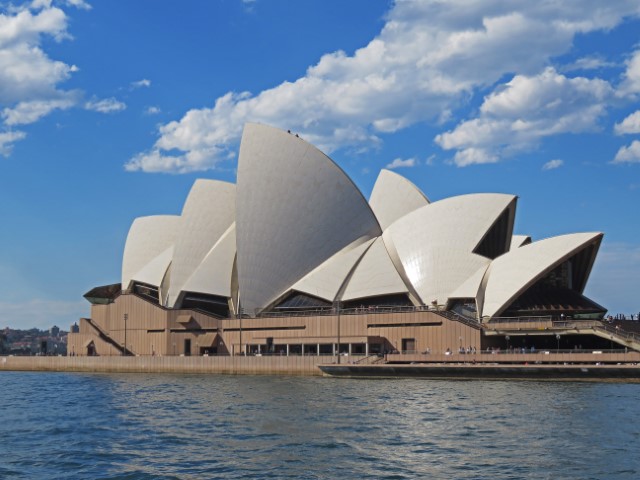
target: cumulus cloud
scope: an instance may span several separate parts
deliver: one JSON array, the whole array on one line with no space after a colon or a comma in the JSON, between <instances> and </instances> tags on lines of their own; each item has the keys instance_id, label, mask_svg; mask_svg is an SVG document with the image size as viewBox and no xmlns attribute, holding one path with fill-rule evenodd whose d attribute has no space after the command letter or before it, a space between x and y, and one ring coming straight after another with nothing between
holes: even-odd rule
<instances>
[{"instance_id":1,"label":"cumulus cloud","mask_svg":"<svg viewBox=\"0 0 640 480\"><path fill-rule=\"evenodd\" d=\"M636 50L631 57L626 63L626 70L624 74L624 80L620 88L620 92L623 94L636 94L640 93L640 50Z\"/></svg>"},{"instance_id":2,"label":"cumulus cloud","mask_svg":"<svg viewBox=\"0 0 640 480\"><path fill-rule=\"evenodd\" d=\"M400 158L396 158L390 163L386 165L386 168L391 169L402 168L413 167L417 165L418 163L415 158L404 159L404 160Z\"/></svg>"},{"instance_id":3,"label":"cumulus cloud","mask_svg":"<svg viewBox=\"0 0 640 480\"><path fill-rule=\"evenodd\" d=\"M461 123L451 131L438 135L435 140L445 150L457 150L453 160L459 167L475 163L492 163L503 157L532 147L542 138L563 133L578 133L596 129L600 118L606 113L607 100L614 95L614 89L604 80L580 77L569 78L548 67L541 74L533 76L518 75L485 98L478 117Z\"/></svg>"},{"instance_id":4,"label":"cumulus cloud","mask_svg":"<svg viewBox=\"0 0 640 480\"><path fill-rule=\"evenodd\" d=\"M620 123L615 124L614 129L615 133L619 135L626 134L633 134L640 133L640 110L639 110L628 116Z\"/></svg>"},{"instance_id":5,"label":"cumulus cloud","mask_svg":"<svg viewBox=\"0 0 640 480\"><path fill-rule=\"evenodd\" d=\"M19 131L9 131L5 132L0 132L0 155L6 156L10 155L14 142L24 139L27 135L23 132Z\"/></svg>"},{"instance_id":6,"label":"cumulus cloud","mask_svg":"<svg viewBox=\"0 0 640 480\"><path fill-rule=\"evenodd\" d=\"M560 159L555 159L547 162L543 165L542 169L545 170L551 170L556 169L560 167L564 164L564 161Z\"/></svg>"},{"instance_id":7,"label":"cumulus cloud","mask_svg":"<svg viewBox=\"0 0 640 480\"><path fill-rule=\"evenodd\" d=\"M155 106L150 106L146 108L145 113L145 114L150 115L155 115L161 113L161 109L159 107Z\"/></svg>"},{"instance_id":8,"label":"cumulus cloud","mask_svg":"<svg viewBox=\"0 0 640 480\"><path fill-rule=\"evenodd\" d=\"M147 88L151 86L151 81L147 79L140 79L142 80L132 82L131 85L132 88Z\"/></svg>"},{"instance_id":9,"label":"cumulus cloud","mask_svg":"<svg viewBox=\"0 0 640 480\"><path fill-rule=\"evenodd\" d=\"M628 146L624 146L620 148L615 157L612 163L616 164L633 163L640 163L640 141L635 140Z\"/></svg>"},{"instance_id":10,"label":"cumulus cloud","mask_svg":"<svg viewBox=\"0 0 640 480\"><path fill-rule=\"evenodd\" d=\"M72 94L62 96L56 99L36 100L20 102L14 108L5 108L2 112L2 116L5 124L10 126L17 125L34 123L42 117L57 109L64 110L73 107L76 103L76 95Z\"/></svg>"},{"instance_id":11,"label":"cumulus cloud","mask_svg":"<svg viewBox=\"0 0 640 480\"><path fill-rule=\"evenodd\" d=\"M102 113L113 113L121 111L126 109L126 104L117 100L114 98L108 98L106 99L100 99L102 100L95 99L85 102L85 109Z\"/></svg>"},{"instance_id":12,"label":"cumulus cloud","mask_svg":"<svg viewBox=\"0 0 640 480\"><path fill-rule=\"evenodd\" d=\"M346 147L359 149L381 141L382 136L421 122L446 121L450 113L482 89L489 88L506 75L516 72L523 78L532 78L554 58L570 50L575 35L613 28L626 18L640 14L640 5L634 0L605 3L595 0L572 3L524 2L518 3L495 0L453 0L448 2L425 1L398 1L388 12L383 30L365 46L351 54L341 51L326 54L300 78L256 93L230 92L217 99L213 107L191 110L180 119L159 127L159 139L150 149L135 156L126 166L132 170L171 171L175 158L180 158L179 167L184 170L213 167L236 148L245 121L266 123L295 131L327 152ZM497 161L496 153L477 150L460 154L471 163ZM195 154L199 165L188 165L188 154ZM598 112L588 112L592 118Z\"/></svg>"}]
</instances>

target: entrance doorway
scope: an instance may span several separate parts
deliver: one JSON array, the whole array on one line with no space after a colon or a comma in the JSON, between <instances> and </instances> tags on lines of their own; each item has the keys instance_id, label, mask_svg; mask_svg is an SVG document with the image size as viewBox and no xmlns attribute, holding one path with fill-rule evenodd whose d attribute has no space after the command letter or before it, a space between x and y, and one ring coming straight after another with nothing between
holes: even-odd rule
<instances>
[{"instance_id":1,"label":"entrance doorway","mask_svg":"<svg viewBox=\"0 0 640 480\"><path fill-rule=\"evenodd\" d=\"M184 342L184 356L190 356L191 354L191 339L185 339Z\"/></svg>"},{"instance_id":2,"label":"entrance doorway","mask_svg":"<svg viewBox=\"0 0 640 480\"><path fill-rule=\"evenodd\" d=\"M402 339L402 353L411 354L415 353L415 339L413 338L405 338L407 339Z\"/></svg>"}]
</instances>

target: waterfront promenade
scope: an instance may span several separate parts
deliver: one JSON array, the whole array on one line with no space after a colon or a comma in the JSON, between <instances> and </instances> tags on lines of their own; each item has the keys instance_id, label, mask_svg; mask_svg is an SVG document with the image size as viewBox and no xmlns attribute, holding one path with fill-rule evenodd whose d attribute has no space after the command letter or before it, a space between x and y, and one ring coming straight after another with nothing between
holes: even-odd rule
<instances>
[{"instance_id":1,"label":"waterfront promenade","mask_svg":"<svg viewBox=\"0 0 640 480\"><path fill-rule=\"evenodd\" d=\"M0 357L0 371L102 372L107 373L163 373L253 375L280 375L319 376L323 374L319 365L337 365L338 356L285 356L276 355L272 356L134 356L123 357L33 356L14 356ZM401 376L401 372L408 371L401 365L432 372L440 371L437 376L476 376L480 371L479 366L488 366L497 378L502 370L529 372L533 372L537 366L544 366L544 377L553 377L553 372L569 365L578 368L582 366L597 367L606 378L606 372L622 366L625 370L632 369L640 372L640 352L616 351L578 352L572 351L492 354L488 353L446 355L442 354L389 354L384 357L370 356L340 356L340 362L343 367L356 367L355 370L367 370L369 376L376 376L375 372L396 372L391 374ZM392 366L400 366L399 371L392 370Z\"/></svg>"}]
</instances>

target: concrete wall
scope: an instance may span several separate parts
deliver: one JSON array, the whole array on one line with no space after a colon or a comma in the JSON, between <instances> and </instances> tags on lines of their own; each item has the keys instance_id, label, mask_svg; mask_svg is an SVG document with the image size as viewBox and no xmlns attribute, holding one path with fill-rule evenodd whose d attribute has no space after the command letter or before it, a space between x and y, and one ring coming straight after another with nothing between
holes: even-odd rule
<instances>
[{"instance_id":1,"label":"concrete wall","mask_svg":"<svg viewBox=\"0 0 640 480\"><path fill-rule=\"evenodd\" d=\"M38 357L10 357L0 357L0 371L47 371L70 372L107 372L187 373L269 375L300 375L311 376L322 375L317 365L323 363L336 363L336 357L328 356L305 356L287 357L283 356L261 357L202 357Z\"/></svg>"}]
</instances>

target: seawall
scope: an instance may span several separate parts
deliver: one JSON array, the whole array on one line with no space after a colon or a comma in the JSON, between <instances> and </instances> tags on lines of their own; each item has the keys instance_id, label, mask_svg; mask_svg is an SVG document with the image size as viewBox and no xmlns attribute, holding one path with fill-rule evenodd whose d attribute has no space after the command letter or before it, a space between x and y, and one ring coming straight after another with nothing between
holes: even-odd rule
<instances>
[{"instance_id":1,"label":"seawall","mask_svg":"<svg viewBox=\"0 0 640 480\"><path fill-rule=\"evenodd\" d=\"M208 357L202 356L180 357L169 356L165 357L144 356L138 357L107 357L51 356L33 357L9 356L0 358L0 371L44 371L67 372L142 373L191 373L269 375L294 375L319 376L323 374L317 366L324 363L334 363L337 357L329 356L273 356L269 357L215 356Z\"/></svg>"}]
</instances>

